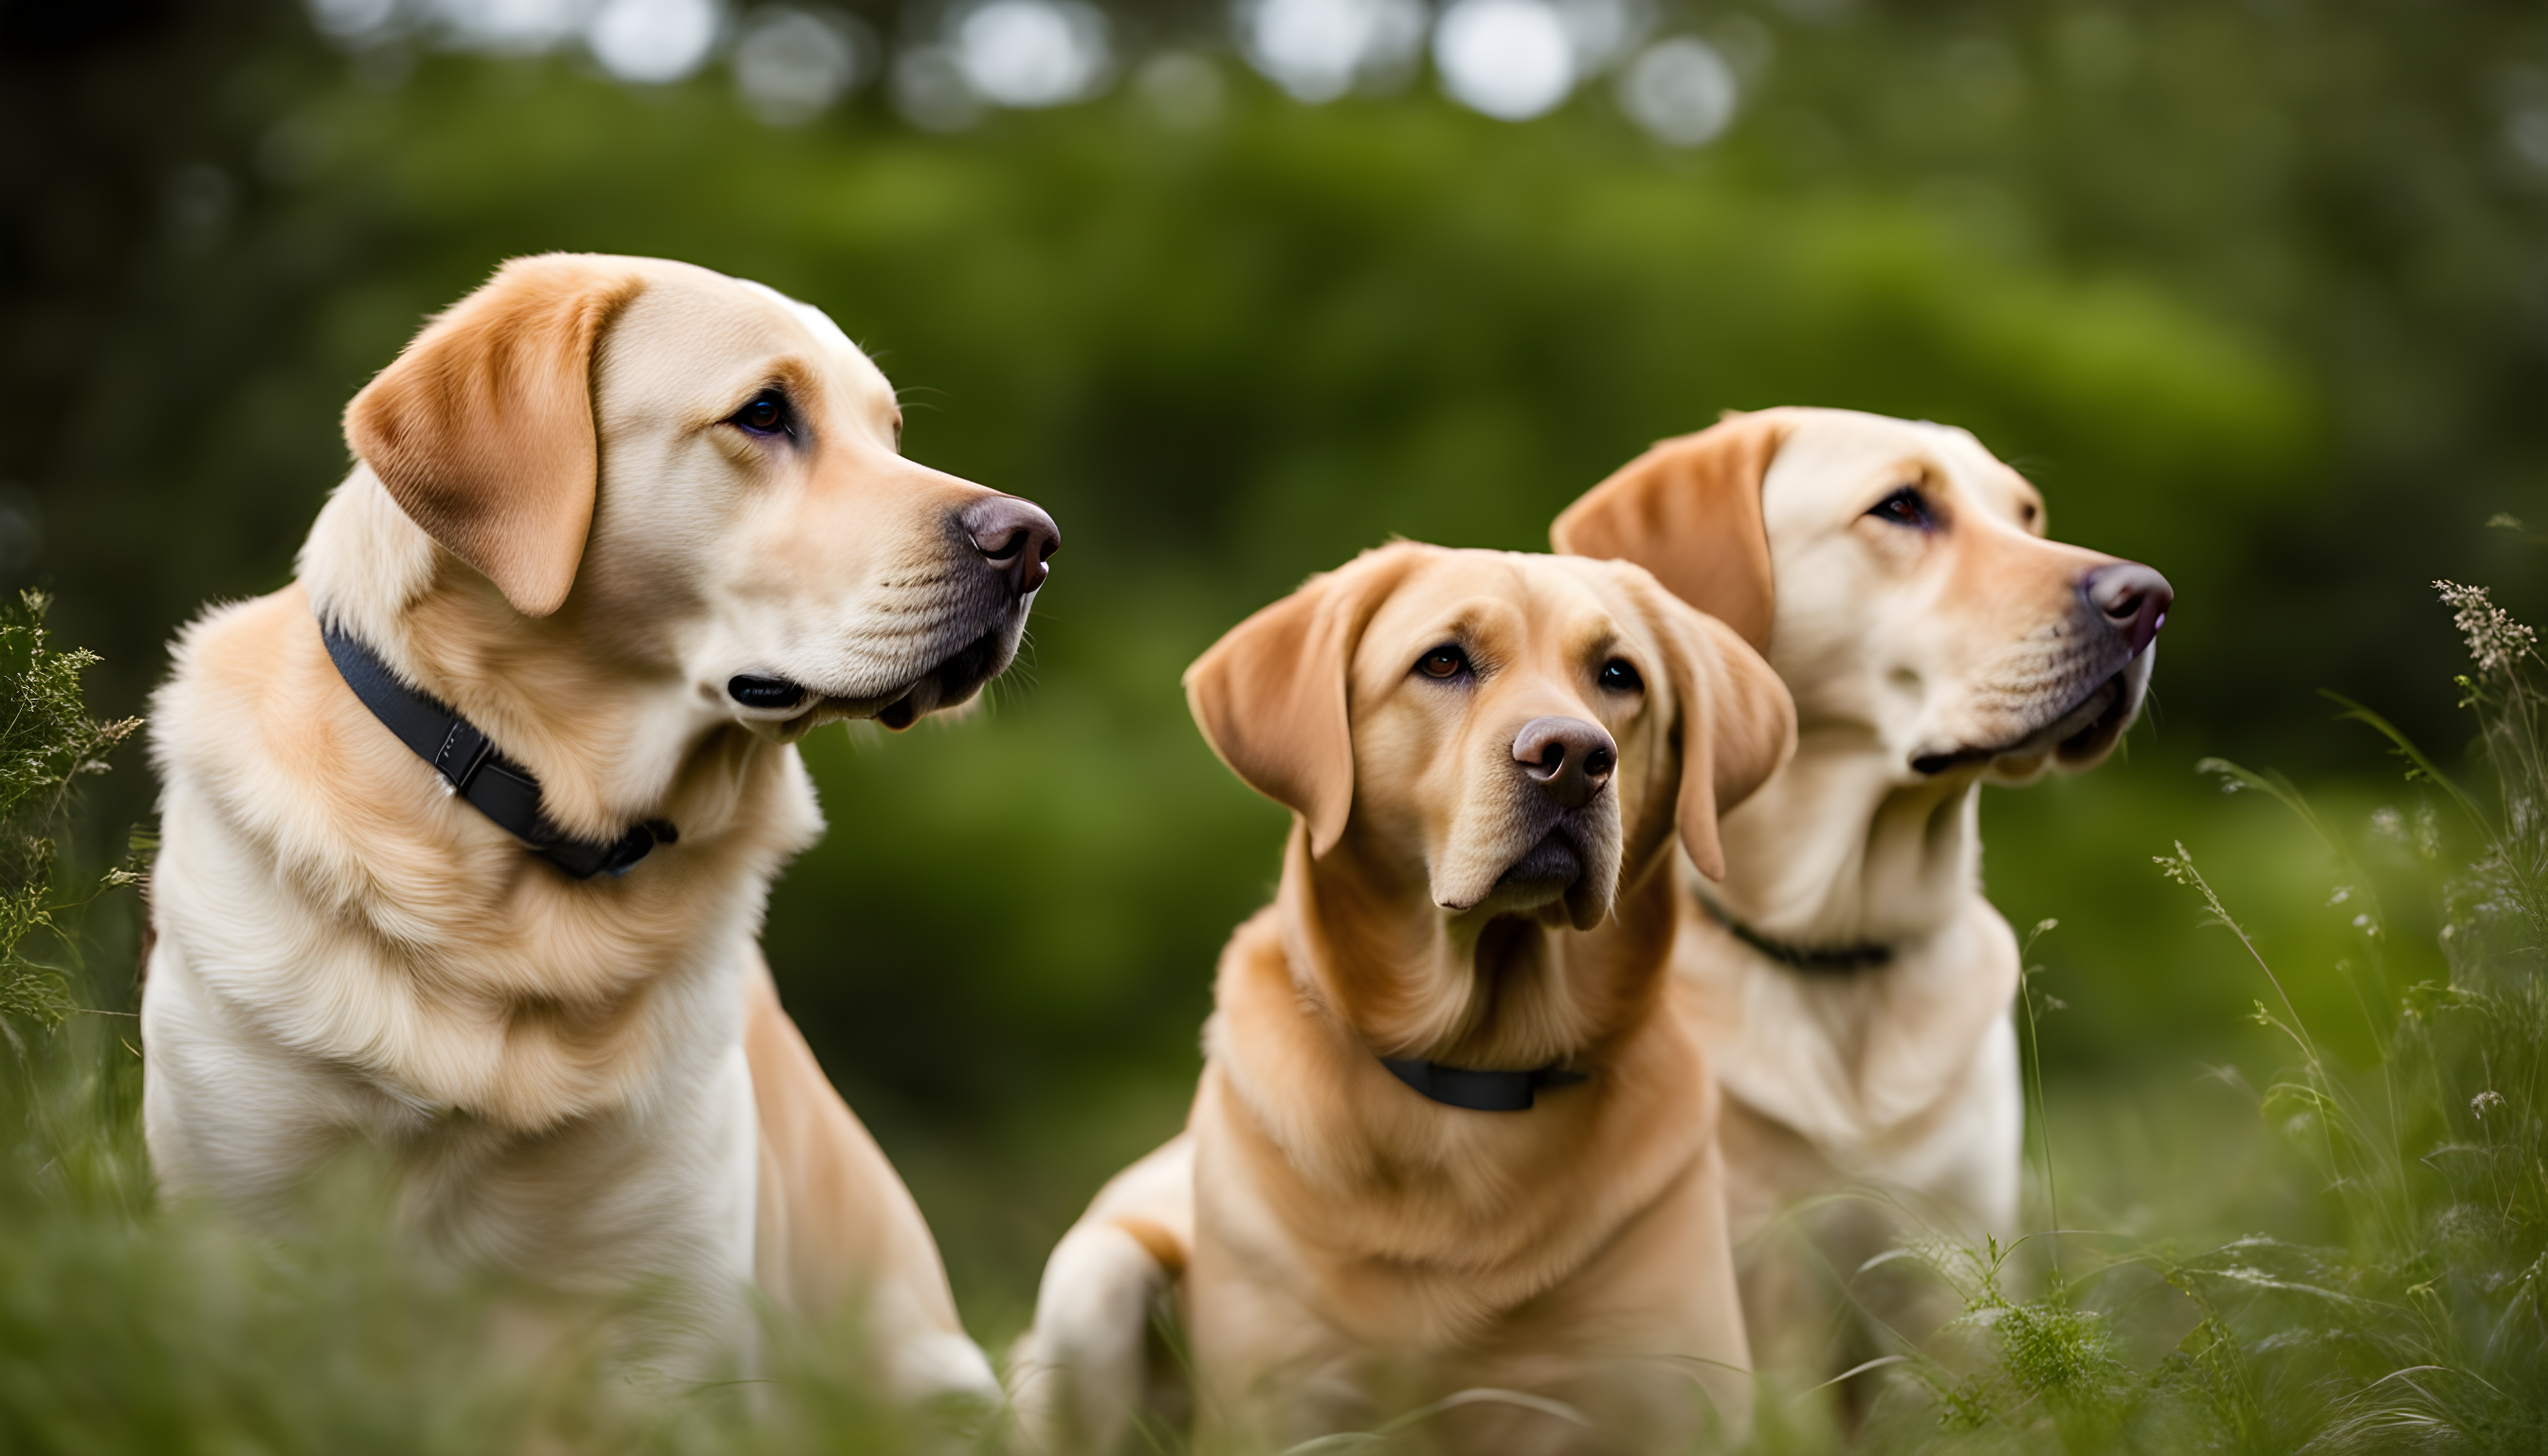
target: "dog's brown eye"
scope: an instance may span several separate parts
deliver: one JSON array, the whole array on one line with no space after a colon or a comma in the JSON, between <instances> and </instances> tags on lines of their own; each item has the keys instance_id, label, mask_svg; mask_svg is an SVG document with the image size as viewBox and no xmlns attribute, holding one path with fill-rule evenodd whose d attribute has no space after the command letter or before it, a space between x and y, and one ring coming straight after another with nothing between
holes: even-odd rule
<instances>
[{"instance_id":1,"label":"dog's brown eye","mask_svg":"<svg viewBox=\"0 0 2548 1456\"><path fill-rule=\"evenodd\" d=\"M1416 669L1418 673L1435 680L1449 680L1460 676L1469 670L1470 665L1465 653L1456 647L1444 646L1432 650L1419 660Z\"/></svg>"},{"instance_id":2,"label":"dog's brown eye","mask_svg":"<svg viewBox=\"0 0 2548 1456\"><path fill-rule=\"evenodd\" d=\"M1602 667L1597 682L1605 690L1622 693L1641 692L1645 685L1641 677L1633 666L1623 660L1612 659Z\"/></svg>"},{"instance_id":3,"label":"dog's brown eye","mask_svg":"<svg viewBox=\"0 0 2548 1456\"><path fill-rule=\"evenodd\" d=\"M757 395L728 420L749 433L766 436L792 433L790 412L785 397L773 389Z\"/></svg>"},{"instance_id":4,"label":"dog's brown eye","mask_svg":"<svg viewBox=\"0 0 2548 1456\"><path fill-rule=\"evenodd\" d=\"M1935 525L1935 517L1921 493L1914 488L1906 487L1894 492L1876 503L1867 513L1891 523L1919 528L1928 528Z\"/></svg>"}]
</instances>

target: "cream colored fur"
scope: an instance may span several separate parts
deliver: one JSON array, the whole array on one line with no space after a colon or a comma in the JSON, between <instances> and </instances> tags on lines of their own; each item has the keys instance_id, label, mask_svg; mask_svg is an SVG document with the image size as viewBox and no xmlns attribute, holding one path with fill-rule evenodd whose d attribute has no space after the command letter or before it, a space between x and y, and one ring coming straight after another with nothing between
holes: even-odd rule
<instances>
[{"instance_id":1,"label":"cream colored fur","mask_svg":"<svg viewBox=\"0 0 2548 1456\"><path fill-rule=\"evenodd\" d=\"M1300 811L1275 903L1241 927L1222 958L1204 1073L1186 1134L1112 1182L1055 1250L1011 1378L1026 1436L1043 1449L1109 1450L1121 1440L1140 1392L1142 1330L1155 1298L1173 1279L1194 1361L1204 1449L1272 1450L1451 1399L1414 1436L1457 1451L1684 1450L1705 1431L1735 1441L1748 1422L1749 1385L1703 1055L1666 992L1674 917L1673 845L1712 858L1718 805L1739 802L1788 752L1790 710L1756 655L1630 567L1403 545L1369 554L1237 627L1188 674L1199 722L1235 773ZM1509 877L1549 830L1540 788L1517 768L1516 732L1544 715L1602 725L1617 740L1617 774L1578 814L1582 872L1560 885ZM1393 1077L1381 1054L1494 1069L1564 1063L1589 1075L1521 1113L1481 1112L1434 1103ZM1430 682L1415 666L1451 643L1474 665L1469 678ZM1632 663L1645 685L1631 693L1600 685L1610 661ZM1538 1409L1479 1392L1518 1391Z\"/></svg>"},{"instance_id":2,"label":"cream colored fur","mask_svg":"<svg viewBox=\"0 0 2548 1456\"><path fill-rule=\"evenodd\" d=\"M1712 884L1684 867L1684 913L1675 960L1682 999L1724 1095L1721 1126L1735 1237L1745 1250L1746 1310L1761 1362L1811 1383L1836 1371L1846 1320L1835 1293L1870 1255L1923 1228L1967 1239L2018 1232L2023 1103L2011 1008L2021 966L2015 935L1982 893L1976 798L1983 782L2017 783L2101 762L2139 708L2155 647L2124 662L2080 603L2083 574L2116 559L2042 539L2047 515L2037 491L1962 430L1833 410L1783 409L1733 417L1710 432L1665 443L1574 505L1555 529L1560 548L1647 563L1703 607L1712 578L1685 574L1693 560L1725 568L1755 550L1775 586L1765 652L1795 699L1801 734L1794 759L1722 823L1727 874ZM1890 958L1876 968L1800 970L1765 956L1725 929L1725 920L1799 948L1883 947ZM1862 1201L1802 1217L1813 1237L1772 1225L1813 1195L1865 1188L1899 1202L1907 1219ZM1859 1294L1878 1318L1917 1335L1936 1306L1866 1286ZM1902 487L1917 488L1937 521L1920 531L1868 512ZM1925 773L1912 761L1940 754L1956 762Z\"/></svg>"},{"instance_id":3,"label":"cream colored fur","mask_svg":"<svg viewBox=\"0 0 2548 1456\"><path fill-rule=\"evenodd\" d=\"M749 1285L811 1320L861 1300L884 1376L906 1393L997 1390L957 1318L934 1243L909 1195L785 1021L756 945L771 876L824 827L793 740L818 723L971 691L931 676L951 655L989 632L1004 666L1031 601L976 588L984 565L951 513L989 493L899 458L897 407L883 377L823 316L759 287L665 261L558 256L517 261L427 332L351 411L358 442L396 426L400 496L439 490L436 522L477 564L419 525L367 456L319 512L289 588L210 612L183 632L151 720L163 814L143 1013L146 1141L167 1192L208 1197L268 1227L289 1227L298 1188L339 1151L364 1145L387 1155L404 1228L429 1257L599 1297L670 1279L687 1295L672 1337L695 1362L741 1351ZM368 642L402 678L465 714L542 780L547 815L571 833L604 840L645 819L672 820L681 834L622 877L573 881L461 799L353 696L323 650L322 617ZM738 673L780 674L813 689L790 711L737 706L723 685ZM801 429L775 445L728 421L767 387L786 390ZM443 413L381 414L384 400L438 399ZM501 428L501 447L431 432ZM519 390L464 393L509 369ZM587 431L545 458L545 430ZM562 333L522 319L580 319Z\"/></svg>"}]
</instances>

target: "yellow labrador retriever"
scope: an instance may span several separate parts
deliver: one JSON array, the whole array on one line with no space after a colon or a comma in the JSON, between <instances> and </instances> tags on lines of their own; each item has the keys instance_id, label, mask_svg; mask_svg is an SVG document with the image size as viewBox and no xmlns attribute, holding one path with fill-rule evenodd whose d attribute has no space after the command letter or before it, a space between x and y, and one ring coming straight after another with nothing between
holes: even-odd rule
<instances>
[{"instance_id":1,"label":"yellow labrador retriever","mask_svg":"<svg viewBox=\"0 0 2548 1456\"><path fill-rule=\"evenodd\" d=\"M1962 430L1833 410L1778 408L1658 445L1574 503L1552 528L1560 551L1642 564L1684 600L1719 615L1765 653L1793 695L1801 731L1796 757L1722 824L1727 874L1713 882L1688 874L1677 976L1725 1097L1721 1123L1736 1239L1748 1242L1782 1209L1813 1193L1871 1183L1908 1195L1920 1215L1966 1238L2014 1233L2020 1207L2022 1093L2011 1002L2019 981L2019 944L1980 890L1977 787L2091 767L2107 755L2140 708L2172 590L2153 569L2044 539L2046 512L2037 490ZM1810 1253L1791 1244L1746 1248L1746 1310L1762 1364L1829 1373L1836 1308ZM1846 1276L1899 1233L1886 1219L1833 1220L1820 1258Z\"/></svg>"},{"instance_id":2,"label":"yellow labrador retriever","mask_svg":"<svg viewBox=\"0 0 2548 1456\"><path fill-rule=\"evenodd\" d=\"M1224 954L1189 1133L1112 1184L1054 1254L1012 1380L1027 1435L1047 1448L1106 1449L1121 1437L1140 1390L1140 1345L1152 1297L1180 1269L1205 1444L1273 1449L1449 1400L1425 1430L1458 1451L1680 1450L1711 1422L1730 1435L1748 1420L1747 1366L1703 1055L1665 993L1675 921L1674 845L1713 871L1718 810L1748 796L1792 748L1792 710L1766 666L1722 625L1677 602L1644 572L1614 564L1399 544L1368 554L1239 624L1188 672L1188 694L1206 738L1239 777L1297 812L1275 902L1240 928Z\"/></svg>"},{"instance_id":3,"label":"yellow labrador retriever","mask_svg":"<svg viewBox=\"0 0 2548 1456\"><path fill-rule=\"evenodd\" d=\"M602 255L519 258L434 321L351 403L344 422L359 463L318 515L289 588L210 612L183 632L153 717L153 754L165 787L143 1008L146 1142L163 1184L273 1222L314 1167L351 1143L387 1150L407 1228L436 1256L592 1294L669 1280L690 1292L678 1338L709 1349L737 1339L746 1282L811 1319L862 1298L871 1342L899 1390L997 1392L986 1362L960 1327L937 1250L913 1201L781 1013L756 942L771 876L823 828L794 741L822 722L870 717L895 727L966 698L1010 661L1058 535L1041 509L901 459L898 409L884 378L826 317L767 289L679 263Z\"/></svg>"}]
</instances>

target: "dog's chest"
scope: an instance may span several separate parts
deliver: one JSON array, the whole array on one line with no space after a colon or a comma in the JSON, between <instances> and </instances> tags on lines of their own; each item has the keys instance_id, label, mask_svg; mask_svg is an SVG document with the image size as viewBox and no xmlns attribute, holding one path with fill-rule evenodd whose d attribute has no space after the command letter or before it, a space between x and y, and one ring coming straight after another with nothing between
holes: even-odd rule
<instances>
[{"instance_id":1,"label":"dog's chest","mask_svg":"<svg viewBox=\"0 0 2548 1456\"><path fill-rule=\"evenodd\" d=\"M692 883L613 884L607 903L585 902L577 893L590 888L532 881L494 914L447 915L419 938L410 928L410 906L372 907L335 931L352 955L335 988L352 1015L351 1060L438 1117L456 1115L528 1134L593 1115L645 1094L644 1088L695 1072L692 1061L740 1039L741 980L761 907L761 886L703 886ZM668 864L663 878L672 882L682 871ZM554 872L534 864L534 874L554 880Z\"/></svg>"},{"instance_id":2,"label":"dog's chest","mask_svg":"<svg viewBox=\"0 0 2548 1456\"><path fill-rule=\"evenodd\" d=\"M409 1121L459 1118L520 1134L537 1134L637 1099L697 1056L740 1040L741 983L772 873L820 824L802 769L791 752L774 750L677 778L661 800L683 834L620 876L576 881L527 850L467 803L439 793L437 779L345 692L295 603L274 598L211 620L160 702L163 718L201 723L206 731L156 741L167 785L152 909L165 952L202 994L187 999L212 1033L331 1085L356 1081ZM236 658L263 644L284 666L261 684L242 680ZM211 754L209 742L255 747Z\"/></svg>"},{"instance_id":3,"label":"dog's chest","mask_svg":"<svg viewBox=\"0 0 2548 1456\"><path fill-rule=\"evenodd\" d=\"M1965 1143L1995 1139L2016 1095L2016 1062L2000 1048L2017 976L2016 944L1996 911L1976 895L1966 911L1934 936L1906 946L1881 968L1836 973L1805 972L1772 962L1711 926L1697 927L1679 956L1680 990L1708 1048L1711 1068L1729 1100L1727 1153L1737 1203L1754 1196L1776 1201L1866 1179L1943 1195L1967 1182Z\"/></svg>"},{"instance_id":4,"label":"dog's chest","mask_svg":"<svg viewBox=\"0 0 2548 1456\"><path fill-rule=\"evenodd\" d=\"M154 913L166 956L197 985L207 1026L333 1088L352 1080L369 1093L339 1110L397 1124L374 1131L425 1137L451 1119L530 1136L601 1114L694 1071L690 1063L740 1040L741 988L771 872L785 851L764 831L689 836L617 878L576 882L446 801L418 806L397 834L294 837L273 832L275 809L175 779L163 807L164 852L154 871ZM438 811L467 834L425 832ZM803 785L778 778L767 786L782 795Z\"/></svg>"}]
</instances>

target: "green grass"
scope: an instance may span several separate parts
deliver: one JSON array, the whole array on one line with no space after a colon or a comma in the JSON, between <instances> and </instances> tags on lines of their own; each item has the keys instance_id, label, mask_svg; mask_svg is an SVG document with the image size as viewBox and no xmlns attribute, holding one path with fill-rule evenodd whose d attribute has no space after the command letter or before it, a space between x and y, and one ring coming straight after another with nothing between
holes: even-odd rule
<instances>
[{"instance_id":1,"label":"green grass","mask_svg":"<svg viewBox=\"0 0 2548 1456\"><path fill-rule=\"evenodd\" d=\"M2406 808L2321 810L2281 776L2213 761L2205 771L2319 840L2333 877L2313 889L2345 932L2332 959L2295 964L2263 950L2205 863L2179 846L2152 867L2238 952L2253 1023L2281 1046L2274 1076L2174 1066L2161 1054L2122 1073L2031 1075L2035 1233L2007 1248L1919 1243L1902 1254L1956 1295L1965 1312L1926 1344L1897 1343L1872 1372L1858 1448L1881 1452L2532 1452L2548 1448L2548 1136L2541 1117L2548 1080L2548 749L2540 735L2548 673L2528 632L2473 592L2446 590L2473 652L2462 697L2478 731L2465 784L2363 708L2345 709L2397 753L2412 781ZM1001 1445L978 1411L899 1419L849 1381L846 1337L774 1327L769 1373L758 1381L680 1385L643 1377L592 1341L527 1337L531 1292L416 1274L393 1252L359 1167L314 1186L310 1236L287 1242L251 1236L209 1210L158 1205L138 1138L139 1061L130 1002L131 868L74 873L71 791L134 728L88 719L79 696L85 654L52 652L33 598L0 629L0 1450L34 1452L896 1451ZM1841 1445L1825 1395L1765 1394L1757 1449L1777 1456ZM2026 990L2030 1046L2067 1015L2036 966ZM1382 1450L1425 1429L1419 1412L1353 1445ZM2063 931L2044 926L2029 957L2057 958Z\"/></svg>"}]
</instances>

